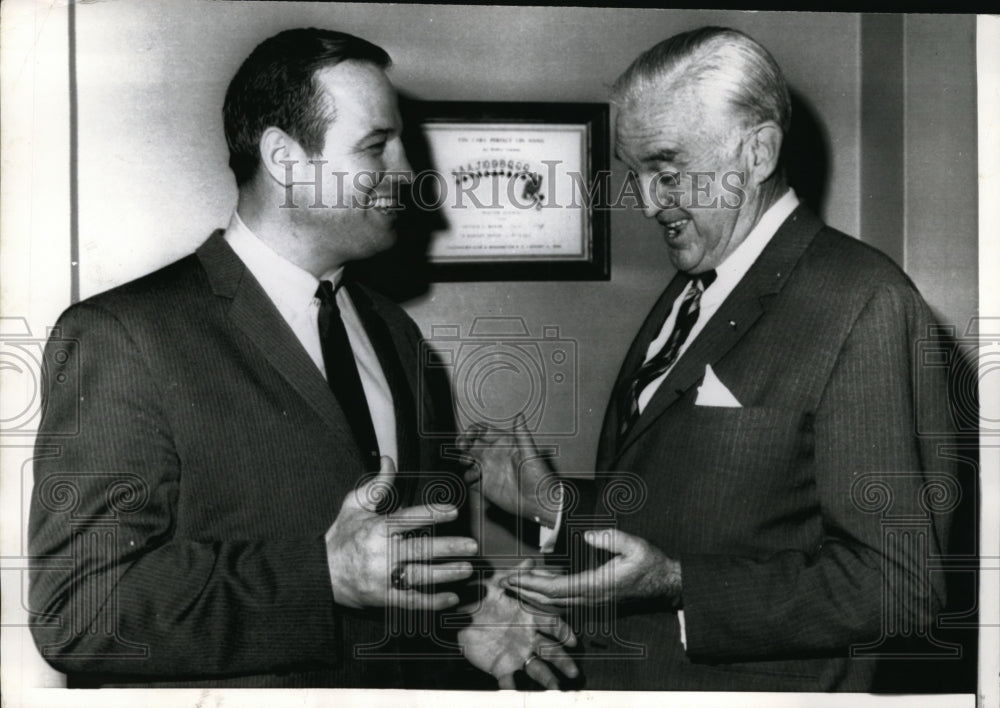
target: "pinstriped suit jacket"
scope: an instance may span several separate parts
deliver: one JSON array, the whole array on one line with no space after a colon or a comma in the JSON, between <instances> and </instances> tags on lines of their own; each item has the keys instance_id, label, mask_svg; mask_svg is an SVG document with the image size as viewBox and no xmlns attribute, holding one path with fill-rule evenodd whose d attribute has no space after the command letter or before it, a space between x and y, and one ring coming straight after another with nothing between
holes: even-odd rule
<instances>
[{"instance_id":1,"label":"pinstriped suit jacket","mask_svg":"<svg viewBox=\"0 0 1000 708\"><path fill-rule=\"evenodd\" d=\"M889 259L868 246L826 227L803 206L794 212L662 384L624 440L618 440L615 400L608 406L598 453L600 525L611 523L650 542L681 563L688 651L682 649L676 612L661 601L590 610L577 620L588 638L583 666L587 689L871 690L879 663L871 658L850 658L850 648L879 643L885 636L927 632L932 615L945 599L941 575L928 573L928 560L946 548L950 501L928 502L934 488L956 495L953 464L937 451L951 429L944 376L940 369L920 367L916 355L934 319L910 281ZM628 351L615 390L637 369L666 312L684 285L679 277L668 286ZM695 398L707 364L742 404L741 408L695 406ZM892 519L910 519L892 534Z\"/></svg>"},{"instance_id":2,"label":"pinstriped suit jacket","mask_svg":"<svg viewBox=\"0 0 1000 708\"><path fill-rule=\"evenodd\" d=\"M345 497L364 475L364 466L343 413L322 376L268 298L223 239L220 230L193 255L152 274L71 307L59 320L61 338L49 340L50 376L41 431L37 441L30 532L31 554L39 559L31 575L30 608L37 614L34 635L43 655L75 685L401 686L400 661L357 661L354 647L383 640L387 623L382 613L352 612L333 604L323 537ZM359 286L351 292L394 392L401 471L437 469L431 447L416 438L417 415L425 423L448 409L425 397L416 412L419 329L397 305Z\"/></svg>"}]
</instances>

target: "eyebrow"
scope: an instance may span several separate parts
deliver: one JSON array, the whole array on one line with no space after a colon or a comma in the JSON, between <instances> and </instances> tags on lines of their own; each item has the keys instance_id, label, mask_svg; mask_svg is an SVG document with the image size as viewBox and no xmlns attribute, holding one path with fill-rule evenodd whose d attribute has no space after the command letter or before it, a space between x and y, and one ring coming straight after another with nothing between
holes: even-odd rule
<instances>
[{"instance_id":1,"label":"eyebrow","mask_svg":"<svg viewBox=\"0 0 1000 708\"><path fill-rule=\"evenodd\" d=\"M654 162L665 162L679 164L683 164L683 160L678 159L679 151L669 148L662 148L641 158L640 163L643 164ZM614 152L614 158L619 161L625 162L620 153L616 148Z\"/></svg>"},{"instance_id":2,"label":"eyebrow","mask_svg":"<svg viewBox=\"0 0 1000 708\"><path fill-rule=\"evenodd\" d=\"M679 152L673 149L668 148L664 148L645 156L642 161L645 162L668 162L673 163L678 162L678 156Z\"/></svg>"},{"instance_id":3,"label":"eyebrow","mask_svg":"<svg viewBox=\"0 0 1000 708\"><path fill-rule=\"evenodd\" d=\"M393 130L389 128L376 128L365 134L358 142L359 145L373 138L388 138L393 132Z\"/></svg>"}]
</instances>

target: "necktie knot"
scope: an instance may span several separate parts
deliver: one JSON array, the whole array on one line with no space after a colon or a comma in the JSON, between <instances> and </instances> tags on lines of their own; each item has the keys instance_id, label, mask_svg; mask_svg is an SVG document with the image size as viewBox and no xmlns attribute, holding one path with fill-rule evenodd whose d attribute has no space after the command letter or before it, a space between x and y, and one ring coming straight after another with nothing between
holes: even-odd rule
<instances>
[{"instance_id":1,"label":"necktie knot","mask_svg":"<svg viewBox=\"0 0 1000 708\"><path fill-rule=\"evenodd\" d=\"M332 282L328 280L321 280L314 296L324 305L335 305L335 294L336 290Z\"/></svg>"},{"instance_id":2,"label":"necktie knot","mask_svg":"<svg viewBox=\"0 0 1000 708\"><path fill-rule=\"evenodd\" d=\"M702 291L706 290L717 278L717 274L715 270L709 270L692 276L692 280L698 282Z\"/></svg>"}]
</instances>

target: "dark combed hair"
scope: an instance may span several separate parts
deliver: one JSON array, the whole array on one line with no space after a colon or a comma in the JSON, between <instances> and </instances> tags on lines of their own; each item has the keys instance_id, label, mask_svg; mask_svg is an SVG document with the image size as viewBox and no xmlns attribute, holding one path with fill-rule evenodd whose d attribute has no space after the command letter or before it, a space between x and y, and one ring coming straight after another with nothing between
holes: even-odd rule
<instances>
[{"instance_id":1,"label":"dark combed hair","mask_svg":"<svg viewBox=\"0 0 1000 708\"><path fill-rule=\"evenodd\" d=\"M286 30L267 39L258 45L243 63L228 86L223 107L224 129L230 155L229 164L240 187L254 176L260 164L259 140L267 127L278 127L296 140L308 154L315 155L322 151L326 129L335 116L335 106L330 105L315 77L317 71L350 60L365 61L385 70L392 61L385 50L363 39L341 32L311 28Z\"/></svg>"}]
</instances>

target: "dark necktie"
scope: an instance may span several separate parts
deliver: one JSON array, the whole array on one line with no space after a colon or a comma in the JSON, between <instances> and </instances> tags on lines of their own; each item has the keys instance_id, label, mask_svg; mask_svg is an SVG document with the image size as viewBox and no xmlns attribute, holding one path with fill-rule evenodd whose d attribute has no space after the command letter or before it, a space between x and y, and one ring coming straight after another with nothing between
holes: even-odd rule
<instances>
[{"instance_id":1,"label":"dark necktie","mask_svg":"<svg viewBox=\"0 0 1000 708\"><path fill-rule=\"evenodd\" d=\"M686 340L698 319L700 308L700 299L703 292L717 278L714 270L692 276L693 286L688 289L681 304L672 332L659 352L637 370L628 381L619 400L619 440L623 439L639 415L639 397L645 387L662 375L675 363L680 349Z\"/></svg>"},{"instance_id":2,"label":"dark necktie","mask_svg":"<svg viewBox=\"0 0 1000 708\"><path fill-rule=\"evenodd\" d=\"M380 466L378 445L368 405L354 356L335 296L335 292L331 282L323 280L315 295L320 301L318 325L324 363L328 384L338 401L352 429L356 443L363 456L367 471L377 471Z\"/></svg>"}]
</instances>

